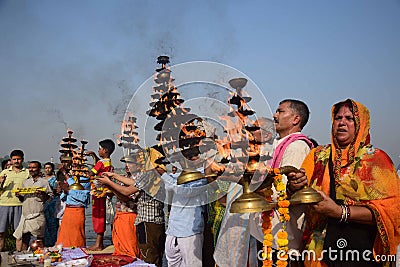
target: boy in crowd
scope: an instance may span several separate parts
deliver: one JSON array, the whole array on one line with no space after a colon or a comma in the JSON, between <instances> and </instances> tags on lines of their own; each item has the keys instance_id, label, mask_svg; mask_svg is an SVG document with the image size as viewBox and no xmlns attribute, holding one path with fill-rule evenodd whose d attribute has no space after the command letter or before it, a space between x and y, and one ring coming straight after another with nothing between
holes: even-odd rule
<instances>
[{"instance_id":1,"label":"boy in crowd","mask_svg":"<svg viewBox=\"0 0 400 267\"><path fill-rule=\"evenodd\" d=\"M58 188L58 193L61 193L60 200L65 203L65 208L59 230L59 232L56 244L61 244L66 247L76 246L77 247L86 247L85 224L85 208L89 205L90 199L90 182L81 182L81 184L84 188L83 190L71 189L68 187L76 182L74 178L67 171L63 166L60 171L66 181L67 182L60 182Z\"/></svg>"},{"instance_id":2,"label":"boy in crowd","mask_svg":"<svg viewBox=\"0 0 400 267\"><path fill-rule=\"evenodd\" d=\"M104 248L103 239L104 241L104 235L106 228L106 203L107 197L103 196L99 197L94 195L92 197L92 219L94 232L96 233L96 241L94 245L88 248L88 250L97 251L103 250ZM88 155L93 157L95 165L92 169L92 172L91 176L97 176L101 177L103 172L112 172L113 168L112 163L110 157L113 152L115 148L115 144L111 139L106 139L99 142L98 156L92 151L87 152ZM92 184L96 187L102 187L102 184L95 180Z\"/></svg>"}]
</instances>

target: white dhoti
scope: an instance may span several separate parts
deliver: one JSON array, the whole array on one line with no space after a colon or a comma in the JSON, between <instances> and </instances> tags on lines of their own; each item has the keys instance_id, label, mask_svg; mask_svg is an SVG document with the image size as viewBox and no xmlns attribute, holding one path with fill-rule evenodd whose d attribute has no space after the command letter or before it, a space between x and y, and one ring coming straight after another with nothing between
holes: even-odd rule
<instances>
[{"instance_id":1,"label":"white dhoti","mask_svg":"<svg viewBox=\"0 0 400 267\"><path fill-rule=\"evenodd\" d=\"M18 239L22 239L23 234L28 233L29 233L36 237L44 237L45 227L45 215L42 213L36 213L34 214L30 214L26 216L22 215L18 226L13 234L14 237Z\"/></svg>"}]
</instances>

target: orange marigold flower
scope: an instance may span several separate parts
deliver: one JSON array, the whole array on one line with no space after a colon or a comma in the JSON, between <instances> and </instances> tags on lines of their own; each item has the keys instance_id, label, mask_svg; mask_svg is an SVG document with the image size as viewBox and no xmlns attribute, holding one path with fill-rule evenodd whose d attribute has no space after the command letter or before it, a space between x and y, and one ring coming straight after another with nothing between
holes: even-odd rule
<instances>
[{"instance_id":1,"label":"orange marigold flower","mask_svg":"<svg viewBox=\"0 0 400 267\"><path fill-rule=\"evenodd\" d=\"M283 261L279 260L276 262L276 266L279 267L286 267L288 265L287 261Z\"/></svg>"},{"instance_id":2,"label":"orange marigold flower","mask_svg":"<svg viewBox=\"0 0 400 267\"><path fill-rule=\"evenodd\" d=\"M267 246L270 247L272 246L272 241L267 240L263 240L263 246Z\"/></svg>"},{"instance_id":3,"label":"orange marigold flower","mask_svg":"<svg viewBox=\"0 0 400 267\"><path fill-rule=\"evenodd\" d=\"M271 234L267 234L264 236L264 240L273 241L273 235Z\"/></svg>"},{"instance_id":4,"label":"orange marigold flower","mask_svg":"<svg viewBox=\"0 0 400 267\"><path fill-rule=\"evenodd\" d=\"M278 183L276 187L277 192L278 191L282 191L286 190L286 187L284 183Z\"/></svg>"},{"instance_id":5,"label":"orange marigold flower","mask_svg":"<svg viewBox=\"0 0 400 267\"><path fill-rule=\"evenodd\" d=\"M287 261L289 257L287 253L284 254L280 255L279 256L279 260L283 260L282 261L286 260Z\"/></svg>"},{"instance_id":6,"label":"orange marigold flower","mask_svg":"<svg viewBox=\"0 0 400 267\"><path fill-rule=\"evenodd\" d=\"M288 245L288 240L286 239L279 239L278 237L277 242L278 246L280 247Z\"/></svg>"},{"instance_id":7,"label":"orange marigold flower","mask_svg":"<svg viewBox=\"0 0 400 267\"><path fill-rule=\"evenodd\" d=\"M284 214L288 214L289 213L289 209L287 208L279 208L278 210L279 214L282 214L280 215Z\"/></svg>"},{"instance_id":8,"label":"orange marigold flower","mask_svg":"<svg viewBox=\"0 0 400 267\"><path fill-rule=\"evenodd\" d=\"M271 232L271 230L269 229L263 229L262 231L264 235L270 234Z\"/></svg>"},{"instance_id":9,"label":"orange marigold flower","mask_svg":"<svg viewBox=\"0 0 400 267\"><path fill-rule=\"evenodd\" d=\"M268 229L266 228L271 228L272 223L271 222L270 220L266 221L263 221L262 223L262 227Z\"/></svg>"},{"instance_id":10,"label":"orange marigold flower","mask_svg":"<svg viewBox=\"0 0 400 267\"><path fill-rule=\"evenodd\" d=\"M290 201L286 200L283 200L278 202L278 206L282 208L288 208L290 205Z\"/></svg>"},{"instance_id":11,"label":"orange marigold flower","mask_svg":"<svg viewBox=\"0 0 400 267\"><path fill-rule=\"evenodd\" d=\"M289 250L288 246L283 246L278 248L280 249L278 250L288 252Z\"/></svg>"},{"instance_id":12,"label":"orange marigold flower","mask_svg":"<svg viewBox=\"0 0 400 267\"><path fill-rule=\"evenodd\" d=\"M277 233L277 237L280 239L287 239L288 237L288 233L285 231L280 231Z\"/></svg>"},{"instance_id":13,"label":"orange marigold flower","mask_svg":"<svg viewBox=\"0 0 400 267\"><path fill-rule=\"evenodd\" d=\"M285 221L289 221L290 219L290 215L288 214L284 214L283 216Z\"/></svg>"}]
</instances>

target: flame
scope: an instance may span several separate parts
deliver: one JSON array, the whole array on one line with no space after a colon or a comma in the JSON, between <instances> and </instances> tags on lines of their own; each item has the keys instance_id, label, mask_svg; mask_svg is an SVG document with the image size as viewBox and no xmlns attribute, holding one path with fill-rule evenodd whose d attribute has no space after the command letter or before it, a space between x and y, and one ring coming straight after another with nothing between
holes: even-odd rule
<instances>
[{"instance_id":1,"label":"flame","mask_svg":"<svg viewBox=\"0 0 400 267\"><path fill-rule=\"evenodd\" d=\"M216 140L215 143L217 147L217 150L220 155L225 158L228 158L230 155L231 154L230 143L227 137L223 137L225 138L221 140Z\"/></svg>"},{"instance_id":2,"label":"flame","mask_svg":"<svg viewBox=\"0 0 400 267\"><path fill-rule=\"evenodd\" d=\"M233 120L231 117L227 116L219 116L220 119L226 123L226 127L224 127L229 137L233 142L237 142L241 140L242 140L243 135L242 130L242 125L241 120L235 119L237 120Z\"/></svg>"},{"instance_id":3,"label":"flame","mask_svg":"<svg viewBox=\"0 0 400 267\"><path fill-rule=\"evenodd\" d=\"M246 170L252 172L256 171L258 169L259 165L260 164L256 161L249 161L246 165Z\"/></svg>"},{"instance_id":4,"label":"flame","mask_svg":"<svg viewBox=\"0 0 400 267\"><path fill-rule=\"evenodd\" d=\"M245 105L246 107L246 102L242 99L244 98L240 98L240 104L239 109L244 107Z\"/></svg>"},{"instance_id":5,"label":"flame","mask_svg":"<svg viewBox=\"0 0 400 267\"><path fill-rule=\"evenodd\" d=\"M186 125L181 124L181 131L188 137L205 137L206 135L205 131L203 131L197 128L194 130L187 130ZM191 125L190 124L187 126L194 126L193 124Z\"/></svg>"}]
</instances>

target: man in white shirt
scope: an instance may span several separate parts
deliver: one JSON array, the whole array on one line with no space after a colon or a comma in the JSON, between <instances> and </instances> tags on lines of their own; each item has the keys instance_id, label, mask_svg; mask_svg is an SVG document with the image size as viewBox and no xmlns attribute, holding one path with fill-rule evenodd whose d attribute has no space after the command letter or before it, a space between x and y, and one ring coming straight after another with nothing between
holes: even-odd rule
<instances>
[{"instance_id":1,"label":"man in white shirt","mask_svg":"<svg viewBox=\"0 0 400 267\"><path fill-rule=\"evenodd\" d=\"M312 144L305 135L300 133L308 121L309 115L309 109L303 101L287 99L280 102L278 107L273 116L274 120L275 130L279 134L279 138L274 143L275 150L272 157L272 167L291 166L300 168L303 161L309 152ZM263 236L260 219L258 213L247 215L242 213L237 221L224 219L219 238L222 238L217 242L216 251L213 256L220 267L229 266L245 266L247 263L253 266L257 256L254 247L254 238L262 242ZM301 206L291 207L290 212L291 219L287 224L287 231L289 235L289 248L294 249L300 249L302 234L302 227L304 219L304 211L305 207ZM279 220L279 216L274 216L272 222L272 234L276 237L277 232L283 227ZM232 235L234 228L237 234ZM276 250L277 246L275 242L273 246ZM288 179L284 176L284 183ZM230 228L229 231L223 227ZM240 191L236 193L240 196ZM231 232L228 236L225 234Z\"/></svg>"},{"instance_id":2,"label":"man in white shirt","mask_svg":"<svg viewBox=\"0 0 400 267\"><path fill-rule=\"evenodd\" d=\"M279 136L275 143L275 148L271 167L276 168L284 166L294 166L292 167L300 168L305 158L313 146L310 140L304 135L300 133L308 121L309 115L309 110L306 104L302 101L290 99L287 99L280 102L278 108L273 116L276 130ZM300 205L296 206L291 206L289 211L291 219L287 223L287 228L289 244L289 249L294 249L298 250L301 248L301 244L303 229L305 205ZM275 237L277 233L282 227L282 223L279 222L279 216L274 216L272 222L272 232ZM287 183L287 178L285 175L283 178L284 183ZM273 248L277 248L276 243ZM288 191L292 190L289 186ZM275 190L273 195L276 195Z\"/></svg>"}]
</instances>

